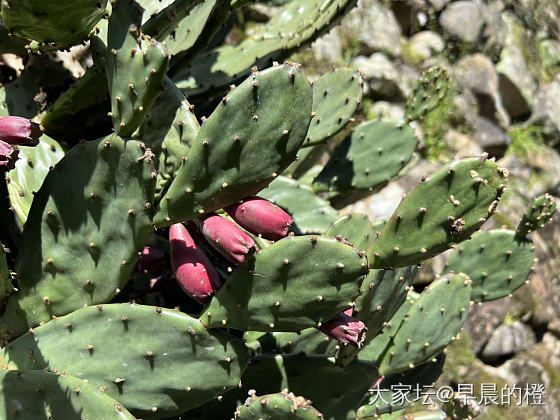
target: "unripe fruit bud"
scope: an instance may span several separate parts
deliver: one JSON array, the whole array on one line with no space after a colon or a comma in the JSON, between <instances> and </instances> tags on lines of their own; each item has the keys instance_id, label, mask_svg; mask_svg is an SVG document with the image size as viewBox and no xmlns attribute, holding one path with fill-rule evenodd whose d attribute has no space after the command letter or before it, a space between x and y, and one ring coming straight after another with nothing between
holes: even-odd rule
<instances>
[{"instance_id":1,"label":"unripe fruit bud","mask_svg":"<svg viewBox=\"0 0 560 420\"><path fill-rule=\"evenodd\" d=\"M273 204L267 200L259 197L247 197L239 203L228 206L225 210L236 222L248 231L254 234L259 235L266 239L273 240L278 240L287 236L289 227L293 222L293 218L279 207Z\"/></svg>"},{"instance_id":2,"label":"unripe fruit bud","mask_svg":"<svg viewBox=\"0 0 560 420\"><path fill-rule=\"evenodd\" d=\"M185 227L180 223L171 226L169 232L169 236L171 251L171 262L173 271L180 286L187 294L201 302L219 288L221 284L219 276L203 251L199 249Z\"/></svg>"},{"instance_id":3,"label":"unripe fruit bud","mask_svg":"<svg viewBox=\"0 0 560 420\"><path fill-rule=\"evenodd\" d=\"M0 140L12 145L31 146L36 146L39 142L39 138L42 133L39 125L23 117L9 116L7 117L0 117Z\"/></svg>"},{"instance_id":4,"label":"unripe fruit bud","mask_svg":"<svg viewBox=\"0 0 560 420\"><path fill-rule=\"evenodd\" d=\"M252 238L240 229L236 224L225 218L214 213L212 213L201 220L195 218L195 223L211 246L231 262L235 264L240 264L244 262L246 255L255 251L255 244Z\"/></svg>"},{"instance_id":5,"label":"unripe fruit bud","mask_svg":"<svg viewBox=\"0 0 560 420\"><path fill-rule=\"evenodd\" d=\"M319 328L319 330L327 335L344 344L350 344L361 348L365 339L367 328L363 322L347 314L347 310L338 314L336 318L323 324Z\"/></svg>"}]
</instances>

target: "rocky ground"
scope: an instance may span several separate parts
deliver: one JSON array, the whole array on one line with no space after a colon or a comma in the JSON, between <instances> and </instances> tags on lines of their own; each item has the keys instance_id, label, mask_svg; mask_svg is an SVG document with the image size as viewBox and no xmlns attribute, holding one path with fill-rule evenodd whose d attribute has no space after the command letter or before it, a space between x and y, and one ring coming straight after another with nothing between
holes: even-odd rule
<instances>
[{"instance_id":1,"label":"rocky ground","mask_svg":"<svg viewBox=\"0 0 560 420\"><path fill-rule=\"evenodd\" d=\"M360 0L358 7L343 20L342 24L293 59L303 63L307 73L320 73L335 65L349 65L362 71L367 82L362 117L400 120L404 112L404 101L422 72L435 64L447 68L452 76L452 90L442 104L415 127L421 139L421 150L416 164L407 174L378 193L345 209L369 214L374 220L392 214L404 191L410 191L420 177L456 155L469 156L487 152L510 170L511 180L508 191L501 204L501 211L485 229L505 225L514 229L529 199L546 192L558 197L560 192L560 3L556 0L504 0L490 1L408 0L404 1ZM455 418L508 419L558 419L560 410L560 231L558 216L539 233L532 234L538 258L527 285L509 297L473 307L461 338L448 348L445 372L438 385L473 384L475 398L465 405L458 401L445 407L447 413ZM498 394L505 385L545 384L544 405L533 405L513 399L510 405L480 404L481 386L491 393L492 384L496 384ZM430 281L447 259L445 253L423 267L419 282ZM274 6L252 7L246 14L247 19L265 20L276 12Z\"/></svg>"}]
</instances>

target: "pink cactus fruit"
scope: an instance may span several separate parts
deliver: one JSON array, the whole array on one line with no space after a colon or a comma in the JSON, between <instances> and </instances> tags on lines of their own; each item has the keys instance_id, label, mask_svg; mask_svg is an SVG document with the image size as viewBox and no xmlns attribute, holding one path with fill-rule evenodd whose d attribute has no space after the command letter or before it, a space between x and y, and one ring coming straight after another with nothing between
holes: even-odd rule
<instances>
[{"instance_id":1,"label":"pink cactus fruit","mask_svg":"<svg viewBox=\"0 0 560 420\"><path fill-rule=\"evenodd\" d=\"M350 344L360 348L362 346L366 336L367 328L363 322L351 316L352 308L338 314L336 318L323 324L318 329L325 334L344 344Z\"/></svg>"},{"instance_id":2,"label":"pink cactus fruit","mask_svg":"<svg viewBox=\"0 0 560 420\"><path fill-rule=\"evenodd\" d=\"M0 171L8 171L14 168L19 154L19 150L0 140Z\"/></svg>"},{"instance_id":3,"label":"pink cactus fruit","mask_svg":"<svg viewBox=\"0 0 560 420\"><path fill-rule=\"evenodd\" d=\"M42 133L39 125L23 117L9 116L7 117L0 117L0 140L12 145L32 146L36 146Z\"/></svg>"},{"instance_id":4,"label":"pink cactus fruit","mask_svg":"<svg viewBox=\"0 0 560 420\"><path fill-rule=\"evenodd\" d=\"M186 228L180 223L171 226L169 232L169 236L171 252L171 262L173 271L180 286L187 294L201 302L219 288L221 284L219 277L212 265L203 251L198 248Z\"/></svg>"},{"instance_id":5,"label":"pink cactus fruit","mask_svg":"<svg viewBox=\"0 0 560 420\"><path fill-rule=\"evenodd\" d=\"M231 262L235 264L240 264L244 262L247 255L255 251L255 243L253 239L239 228L236 224L225 218L214 213L212 213L201 220L196 218L195 222L200 231L213 248Z\"/></svg>"},{"instance_id":6,"label":"pink cactus fruit","mask_svg":"<svg viewBox=\"0 0 560 420\"><path fill-rule=\"evenodd\" d=\"M248 197L235 204L231 205L225 208L226 212L240 225L248 231L254 234L259 235L266 239L273 240L278 240L287 236L289 227L293 222L293 218L287 213L279 207L273 204L267 200L259 197Z\"/></svg>"},{"instance_id":7,"label":"pink cactus fruit","mask_svg":"<svg viewBox=\"0 0 560 420\"><path fill-rule=\"evenodd\" d=\"M165 257L164 252L160 249L155 247L149 246L145 246L142 251L139 259L135 267L135 271L139 272L152 271L156 271L162 268L165 264Z\"/></svg>"}]
</instances>

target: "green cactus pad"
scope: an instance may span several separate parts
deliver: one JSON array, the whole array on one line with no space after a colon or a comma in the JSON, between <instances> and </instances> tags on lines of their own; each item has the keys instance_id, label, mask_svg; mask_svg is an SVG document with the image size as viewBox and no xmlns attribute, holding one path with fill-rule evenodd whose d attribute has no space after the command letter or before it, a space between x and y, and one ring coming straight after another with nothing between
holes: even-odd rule
<instances>
[{"instance_id":1,"label":"green cactus pad","mask_svg":"<svg viewBox=\"0 0 560 420\"><path fill-rule=\"evenodd\" d=\"M521 238L545 225L553 216L557 209L557 203L551 195L545 194L535 199L530 203L517 228L516 235Z\"/></svg>"},{"instance_id":2,"label":"green cactus pad","mask_svg":"<svg viewBox=\"0 0 560 420\"><path fill-rule=\"evenodd\" d=\"M385 375L402 372L415 367L439 354L460 331L469 311L471 283L465 275L459 275L447 274L434 282L422 292L420 296L409 309L402 324L391 340L389 345L382 355L379 365L380 371Z\"/></svg>"},{"instance_id":3,"label":"green cactus pad","mask_svg":"<svg viewBox=\"0 0 560 420\"><path fill-rule=\"evenodd\" d=\"M159 96L143 123L133 137L138 138L151 146L153 152L158 156L159 161L155 200L156 204L166 192L173 179L174 175L185 161L190 147L194 142L200 128L197 120L191 109L190 105L182 93L167 76L163 82L164 90Z\"/></svg>"},{"instance_id":4,"label":"green cactus pad","mask_svg":"<svg viewBox=\"0 0 560 420\"><path fill-rule=\"evenodd\" d=\"M205 47L229 15L230 7L227 1L221 0L206 0L202 1L183 0L162 4L158 1L157 13L150 16L145 13L143 17L150 17L144 24L142 30L147 34L153 36L161 42L166 42L170 56L178 55L182 59L186 54L185 61L190 61L201 49ZM156 11L152 7L150 11Z\"/></svg>"},{"instance_id":5,"label":"green cactus pad","mask_svg":"<svg viewBox=\"0 0 560 420\"><path fill-rule=\"evenodd\" d=\"M299 353L310 354L317 354L334 356L338 342L329 337L316 328L308 328L298 333L292 332L275 332L262 334L258 332L246 332L247 346L254 350L254 354L274 353L291 354ZM256 337L252 337L253 333Z\"/></svg>"},{"instance_id":6,"label":"green cactus pad","mask_svg":"<svg viewBox=\"0 0 560 420\"><path fill-rule=\"evenodd\" d=\"M43 321L72 312L85 304L107 303L126 284L141 250L152 230L151 219L155 174L153 167L153 154L138 141L122 139L114 135L105 138L75 146L47 176L42 186L34 198L21 242L15 266L19 292L10 296L6 312L0 320L0 330L7 336L21 333Z\"/></svg>"},{"instance_id":7,"label":"green cactus pad","mask_svg":"<svg viewBox=\"0 0 560 420\"><path fill-rule=\"evenodd\" d=\"M408 291L411 287L418 271L417 265L393 270L371 270L362 283L361 294L356 300L353 316L364 322L368 330L363 346L367 346L379 333L387 322L395 315L406 300ZM337 356L337 363L344 366L356 357L360 349L353 346L344 346Z\"/></svg>"},{"instance_id":8,"label":"green cactus pad","mask_svg":"<svg viewBox=\"0 0 560 420\"><path fill-rule=\"evenodd\" d=\"M314 233L321 234L325 232L337 216L336 210L331 207L327 201L315 195L310 187L289 178L283 176L279 176L265 189L261 191L258 195L269 200L282 208L293 217L294 222L290 230L297 234L310 234Z\"/></svg>"},{"instance_id":9,"label":"green cactus pad","mask_svg":"<svg viewBox=\"0 0 560 420\"><path fill-rule=\"evenodd\" d=\"M127 419L134 420L135 418L118 402L105 393L94 386L72 376L41 371L13 370L0 370L0 390L2 394L0 401L0 417L7 419L14 419L18 418L27 419L64 419L71 420L94 419Z\"/></svg>"},{"instance_id":10,"label":"green cactus pad","mask_svg":"<svg viewBox=\"0 0 560 420\"><path fill-rule=\"evenodd\" d=\"M154 1L150 2L150 9L145 14L144 21L142 25L142 32L161 41L165 41L168 36L177 29L177 25L191 13L198 3L202 3L201 0L196 1L190 0L176 0L166 5L162 5L160 1L156 2ZM150 17L146 20L146 16Z\"/></svg>"},{"instance_id":11,"label":"green cactus pad","mask_svg":"<svg viewBox=\"0 0 560 420\"><path fill-rule=\"evenodd\" d=\"M368 401L357 410L357 418L368 418L395 411L409 406L411 402L419 401L421 403L425 397L423 393L422 387L433 385L438 378L442 374L445 360L445 356L441 353L438 357L434 357L432 360L414 368L401 373L390 375L383 379L379 385L370 390ZM404 385L401 389L405 394L408 394L406 398L402 398L402 392L396 390L392 391L390 387ZM409 385L411 388L404 388ZM417 389L421 391L414 391Z\"/></svg>"},{"instance_id":12,"label":"green cactus pad","mask_svg":"<svg viewBox=\"0 0 560 420\"><path fill-rule=\"evenodd\" d=\"M66 316L55 319L10 343L3 351L2 356L10 368L14 367L25 370L55 369L88 381L90 385L103 389L106 394L118 400L137 416L146 419L167 417L194 408L237 386L247 361L245 346L221 330L205 330L198 320L178 311L131 304L112 304L86 307Z\"/></svg>"},{"instance_id":13,"label":"green cactus pad","mask_svg":"<svg viewBox=\"0 0 560 420\"><path fill-rule=\"evenodd\" d=\"M334 359L325 356L296 354L292 355L264 355L253 359L242 379L242 384L249 389L255 389L258 394L277 392L285 388L296 394L301 395L305 392L307 397L313 402L313 406L323 414L325 420L345 419L353 413L367 391L379 377L375 363L356 360L343 369L335 365Z\"/></svg>"},{"instance_id":14,"label":"green cactus pad","mask_svg":"<svg viewBox=\"0 0 560 420\"><path fill-rule=\"evenodd\" d=\"M399 125L392 122L372 120L361 124L335 149L329 161L323 170L313 182L313 189L318 192L330 191L341 193L358 190L364 190L374 192L387 184L391 178L395 177L411 158L417 143L414 132L409 126Z\"/></svg>"},{"instance_id":15,"label":"green cactus pad","mask_svg":"<svg viewBox=\"0 0 560 420\"><path fill-rule=\"evenodd\" d=\"M80 43L89 33L94 26L103 16L108 0L77 0L70 2L66 0L7 0L2 2L1 15L2 21L16 36L45 43L55 43L58 47L69 46Z\"/></svg>"},{"instance_id":16,"label":"green cactus pad","mask_svg":"<svg viewBox=\"0 0 560 420\"><path fill-rule=\"evenodd\" d=\"M323 75L314 82L313 101L313 110L315 114L309 128L304 146L309 146L318 144L327 140L341 131L351 120L362 99L363 93L363 80L361 75L357 72L349 68L339 68Z\"/></svg>"},{"instance_id":17,"label":"green cactus pad","mask_svg":"<svg viewBox=\"0 0 560 420\"><path fill-rule=\"evenodd\" d=\"M256 71L244 82L230 92L207 120L203 123L196 139L187 157L188 164L181 167L170 187L165 198L161 201L154 220L156 226L163 226L197 217L201 214L227 206L264 188L295 159L297 151L303 142L311 119L312 88L297 65L286 64L281 66L276 66L261 72Z\"/></svg>"},{"instance_id":18,"label":"green cactus pad","mask_svg":"<svg viewBox=\"0 0 560 420\"><path fill-rule=\"evenodd\" d=\"M326 3L321 0L294 0L285 6L284 10L272 19L260 29L236 46L226 45L211 49L197 57L194 61L182 65L178 65L172 78L179 87L189 96L202 93L211 89L217 89L224 88L247 76L253 66L269 66L273 60L281 60L288 57L292 52L311 42L329 29L356 4L356 0L333 0Z\"/></svg>"},{"instance_id":19,"label":"green cactus pad","mask_svg":"<svg viewBox=\"0 0 560 420\"><path fill-rule=\"evenodd\" d=\"M401 326L406 315L411 306L418 299L419 295L411 289L409 289L406 299L397 310L390 320L384 323L382 329L377 336L373 337L369 343L362 348L358 354L359 360L375 361L378 363L385 350L390 343L392 338Z\"/></svg>"},{"instance_id":20,"label":"green cactus pad","mask_svg":"<svg viewBox=\"0 0 560 420\"><path fill-rule=\"evenodd\" d=\"M367 215L355 213L351 213L342 216L332 223L330 227L324 233L325 236L336 237L339 235L348 242L352 244L356 248L360 250L364 250L368 249L376 238L376 234L372 224Z\"/></svg>"},{"instance_id":21,"label":"green cactus pad","mask_svg":"<svg viewBox=\"0 0 560 420\"><path fill-rule=\"evenodd\" d=\"M383 229L381 233L368 252L369 265L373 268L386 268L413 265L430 258L469 238L494 212L504 188L507 177L507 170L498 167L494 161L483 158L470 158L451 162L426 179L404 198Z\"/></svg>"},{"instance_id":22,"label":"green cactus pad","mask_svg":"<svg viewBox=\"0 0 560 420\"><path fill-rule=\"evenodd\" d=\"M414 90L408 99L405 111L405 121L408 122L421 119L429 112L437 107L441 101L445 98L450 82L449 74L444 68L438 67L434 67L424 72L420 78Z\"/></svg>"},{"instance_id":23,"label":"green cactus pad","mask_svg":"<svg viewBox=\"0 0 560 420\"><path fill-rule=\"evenodd\" d=\"M59 143L44 134L40 139L40 143L34 147L19 146L19 158L14 169L10 171L6 174L6 180L12 209L23 225L26 222L33 200L34 195L40 188L50 169L65 155Z\"/></svg>"},{"instance_id":24,"label":"green cactus pad","mask_svg":"<svg viewBox=\"0 0 560 420\"><path fill-rule=\"evenodd\" d=\"M93 44L102 55L108 80L111 100L111 113L115 131L122 136L131 136L143 121L147 113L153 105L162 88L162 83L168 67L169 55L165 45L149 39L140 32L142 13L141 7L134 2L120 1L114 5L109 22L107 37L107 45L105 49L100 38L95 38Z\"/></svg>"},{"instance_id":25,"label":"green cactus pad","mask_svg":"<svg viewBox=\"0 0 560 420\"><path fill-rule=\"evenodd\" d=\"M236 407L244 403L249 394L255 392L259 395L277 393L285 389L297 395L301 395L305 392L307 397L313 402L313 406L323 414L325 420L334 420L350 418L355 418L355 410L359 405L367 391L379 377L374 363L363 361L355 361L345 369L335 366L334 359L325 356L296 354L286 355L277 355L268 354L252 358L241 380L242 387L225 394L222 399L213 401L197 409L185 414L185 418L208 420L223 419L230 418Z\"/></svg>"},{"instance_id":26,"label":"green cactus pad","mask_svg":"<svg viewBox=\"0 0 560 420\"><path fill-rule=\"evenodd\" d=\"M525 284L534 262L534 247L531 241L517 237L513 231L507 230L494 230L475 234L472 239L461 244L453 251L444 270L468 275L472 282L471 301L480 302L498 299L509 295Z\"/></svg>"},{"instance_id":27,"label":"green cactus pad","mask_svg":"<svg viewBox=\"0 0 560 420\"><path fill-rule=\"evenodd\" d=\"M253 394L248 398L244 405L238 407L235 413L235 419L244 420L310 420L323 419L323 415L311 406L312 402L302 397L284 391L279 393L265 395L260 397Z\"/></svg>"},{"instance_id":28,"label":"green cactus pad","mask_svg":"<svg viewBox=\"0 0 560 420\"><path fill-rule=\"evenodd\" d=\"M244 330L263 331L300 331L335 318L337 314L348 307L350 302L358 296L360 283L367 271L365 258L353 248L330 238L308 236L286 237L258 253L245 264L236 268L230 277L205 308L201 320L207 328L226 327Z\"/></svg>"},{"instance_id":29,"label":"green cactus pad","mask_svg":"<svg viewBox=\"0 0 560 420\"><path fill-rule=\"evenodd\" d=\"M4 54L9 53L17 55L21 57L25 57L28 52L25 45L28 45L28 41L24 39L18 38L13 36L3 23L0 22L0 51Z\"/></svg>"}]
</instances>

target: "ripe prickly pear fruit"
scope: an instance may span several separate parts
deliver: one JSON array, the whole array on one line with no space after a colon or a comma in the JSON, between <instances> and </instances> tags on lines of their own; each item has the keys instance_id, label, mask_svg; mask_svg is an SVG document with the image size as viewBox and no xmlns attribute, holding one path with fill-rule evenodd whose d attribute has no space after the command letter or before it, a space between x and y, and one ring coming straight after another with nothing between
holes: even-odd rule
<instances>
[{"instance_id":1,"label":"ripe prickly pear fruit","mask_svg":"<svg viewBox=\"0 0 560 420\"><path fill-rule=\"evenodd\" d=\"M239 228L236 224L225 218L214 213L212 213L202 220L198 219L195 220L196 225L213 248L234 264L240 264L244 262L247 255L255 251L255 243L253 239Z\"/></svg>"},{"instance_id":2,"label":"ripe prickly pear fruit","mask_svg":"<svg viewBox=\"0 0 560 420\"><path fill-rule=\"evenodd\" d=\"M139 272L150 271L156 271L163 267L165 263L165 257L164 253L161 249L154 247L149 246L145 246L140 255L140 258L137 263L135 267L135 271Z\"/></svg>"},{"instance_id":3,"label":"ripe prickly pear fruit","mask_svg":"<svg viewBox=\"0 0 560 420\"><path fill-rule=\"evenodd\" d=\"M329 336L344 344L350 344L359 348L362 346L366 336L367 328L363 322L351 316L352 312L352 308L338 314L336 319L326 322L319 327L320 331Z\"/></svg>"},{"instance_id":4,"label":"ripe prickly pear fruit","mask_svg":"<svg viewBox=\"0 0 560 420\"><path fill-rule=\"evenodd\" d=\"M248 231L269 240L278 240L287 236L289 227L293 222L293 218L282 209L263 198L257 197L247 197L236 204L230 205L224 209L236 222Z\"/></svg>"},{"instance_id":5,"label":"ripe prickly pear fruit","mask_svg":"<svg viewBox=\"0 0 560 420\"><path fill-rule=\"evenodd\" d=\"M6 117L0 117L0 140L12 145L35 146L39 143L39 138L42 133L39 125L23 117L11 116Z\"/></svg>"},{"instance_id":6,"label":"ripe prickly pear fruit","mask_svg":"<svg viewBox=\"0 0 560 420\"><path fill-rule=\"evenodd\" d=\"M186 228L180 223L170 226L169 235L171 254L171 262L174 274L180 286L186 293L200 302L209 296L220 287L221 283L217 273L203 251L198 248Z\"/></svg>"},{"instance_id":7,"label":"ripe prickly pear fruit","mask_svg":"<svg viewBox=\"0 0 560 420\"><path fill-rule=\"evenodd\" d=\"M19 154L19 150L0 140L0 171L8 171L14 168Z\"/></svg>"}]
</instances>

